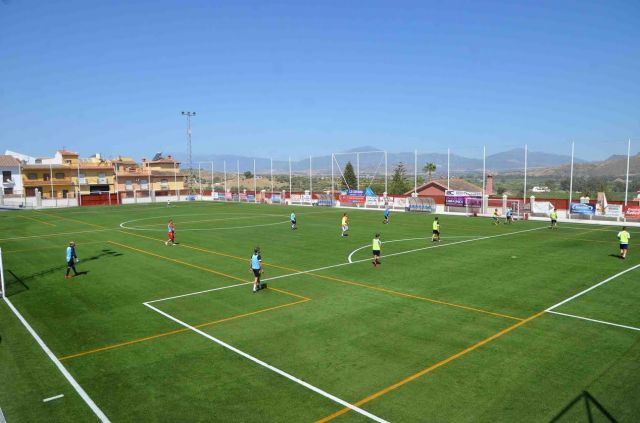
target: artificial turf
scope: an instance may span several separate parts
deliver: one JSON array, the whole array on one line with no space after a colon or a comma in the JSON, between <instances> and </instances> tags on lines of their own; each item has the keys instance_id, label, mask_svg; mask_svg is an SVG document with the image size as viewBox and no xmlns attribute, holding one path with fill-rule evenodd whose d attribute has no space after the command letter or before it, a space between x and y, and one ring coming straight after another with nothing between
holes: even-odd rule
<instances>
[{"instance_id":1,"label":"artificial turf","mask_svg":"<svg viewBox=\"0 0 640 423\"><path fill-rule=\"evenodd\" d=\"M640 258L632 249L627 260L617 258L616 227L561 224L559 231L548 230L546 222L530 221L494 226L489 219L441 215L442 242L430 242L432 214L392 213L390 225L382 225L382 212L350 210L350 236L340 238L340 218L345 210L295 207L299 229L292 231L288 225L289 206L187 202L180 203L0 213L1 242L8 298L111 421L315 421L328 417L337 422L368 420L354 411L342 412L343 406L212 341L210 336L387 421L549 421L584 390L590 392L618 421L637 421L640 416L640 331L540 312L611 276L639 264ZM89 421L97 419L4 303L0 303L0 407L8 421ZM639 267L561 306L556 311L639 328L640 324ZM260 245L268 288L253 295L248 261L254 247ZM64 251L69 240L76 241L81 276L64 280ZM377 231L383 236L382 264L375 269L370 262L371 240ZM201 331L196 332L147 307L143 303L200 291L204 293L150 303L158 310ZM164 246L168 219L175 220L177 246ZM560 422L586 418L583 404L561 416ZM61 394L65 397L44 403L42 399Z\"/></svg>"}]
</instances>

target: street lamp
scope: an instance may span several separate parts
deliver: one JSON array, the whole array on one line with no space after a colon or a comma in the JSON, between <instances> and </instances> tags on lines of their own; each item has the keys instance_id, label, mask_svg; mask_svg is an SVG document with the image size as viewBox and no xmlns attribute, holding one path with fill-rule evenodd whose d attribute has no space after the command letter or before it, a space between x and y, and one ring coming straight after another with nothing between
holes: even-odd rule
<instances>
[{"instance_id":1,"label":"street lamp","mask_svg":"<svg viewBox=\"0 0 640 423\"><path fill-rule=\"evenodd\" d=\"M182 110L181 114L187 117L188 123L188 128L187 132L188 136L188 161L189 165L188 184L189 194L192 195L194 194L193 184L194 174L193 176L192 153L192 140L191 121L191 117L195 116L197 112L183 111Z\"/></svg>"}]
</instances>

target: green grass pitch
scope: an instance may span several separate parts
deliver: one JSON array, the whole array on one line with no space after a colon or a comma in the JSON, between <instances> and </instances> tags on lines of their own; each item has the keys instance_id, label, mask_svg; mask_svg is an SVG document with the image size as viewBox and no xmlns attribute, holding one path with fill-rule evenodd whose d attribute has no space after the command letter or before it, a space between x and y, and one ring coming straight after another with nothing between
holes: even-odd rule
<instances>
[{"instance_id":1,"label":"green grass pitch","mask_svg":"<svg viewBox=\"0 0 640 423\"><path fill-rule=\"evenodd\" d=\"M489 219L441 215L442 242L431 243L431 214L392 213L390 225L382 225L382 212L350 210L350 236L340 238L340 219L344 209L295 208L299 229L293 232L288 223L290 207L215 203L182 203L0 213L0 239L8 298L96 405L112 421L358 422L376 418L396 422L549 421L585 390L619 421L640 420L640 267L640 254L632 247L640 231L632 227L632 246L627 260L618 259L617 226L562 224L557 232L547 229L547 222L525 221L494 226ZM97 417L4 302L0 302L0 407L8 422L97 421ZM253 295L248 261L254 247L260 245L268 288ZM70 240L76 241L81 276L65 280L65 248ZM384 242L380 267L371 264L371 239L379 231ZM586 421L583 403L560 416L560 421ZM168 219L175 220L177 246L164 245ZM613 276L619 276L554 309L554 314L544 310ZM625 326L618 326L570 317L566 314Z\"/></svg>"}]
</instances>

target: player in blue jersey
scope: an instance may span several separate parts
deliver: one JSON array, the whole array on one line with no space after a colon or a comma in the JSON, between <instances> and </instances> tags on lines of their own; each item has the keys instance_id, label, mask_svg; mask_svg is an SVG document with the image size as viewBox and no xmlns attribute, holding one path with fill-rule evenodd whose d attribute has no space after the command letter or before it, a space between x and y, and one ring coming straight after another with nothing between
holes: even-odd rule
<instances>
[{"instance_id":1,"label":"player in blue jersey","mask_svg":"<svg viewBox=\"0 0 640 423\"><path fill-rule=\"evenodd\" d=\"M292 230L296 230L297 229L297 225L296 216L294 212L292 211L290 215L291 227Z\"/></svg>"},{"instance_id":2,"label":"player in blue jersey","mask_svg":"<svg viewBox=\"0 0 640 423\"><path fill-rule=\"evenodd\" d=\"M260 251L259 247L254 248L254 253L251 257L250 262L250 271L252 271L254 276L253 291L255 293L264 288L266 288L266 284L261 284L260 280L263 270L262 268Z\"/></svg>"},{"instance_id":3,"label":"player in blue jersey","mask_svg":"<svg viewBox=\"0 0 640 423\"><path fill-rule=\"evenodd\" d=\"M66 258L67 266L65 278L66 279L73 277L69 275L71 269L74 273L74 276L78 276L78 273L75 267L75 263L78 261L77 256L75 250L75 244L72 240L66 250Z\"/></svg>"},{"instance_id":4,"label":"player in blue jersey","mask_svg":"<svg viewBox=\"0 0 640 423\"><path fill-rule=\"evenodd\" d=\"M388 205L387 205L384 211L384 218L383 222L384 224L388 224L389 222L390 209Z\"/></svg>"}]
</instances>

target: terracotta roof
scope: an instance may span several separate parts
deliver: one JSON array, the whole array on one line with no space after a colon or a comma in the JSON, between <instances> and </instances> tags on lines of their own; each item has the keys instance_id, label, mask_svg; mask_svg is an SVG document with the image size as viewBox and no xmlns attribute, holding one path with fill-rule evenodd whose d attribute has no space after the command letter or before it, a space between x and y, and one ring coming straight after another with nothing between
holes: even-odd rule
<instances>
[{"instance_id":1,"label":"terracotta roof","mask_svg":"<svg viewBox=\"0 0 640 423\"><path fill-rule=\"evenodd\" d=\"M463 179L459 178L451 178L449 181L449 189L453 190L473 192L482 192L482 187L476 185ZM416 188L418 192L425 189L430 186L436 186L443 190L443 191L447 189L447 179L434 179ZM404 194L409 195L413 193L413 189Z\"/></svg>"},{"instance_id":2,"label":"terracotta roof","mask_svg":"<svg viewBox=\"0 0 640 423\"><path fill-rule=\"evenodd\" d=\"M7 167L15 167L20 165L20 161L14 157L9 155L0 155L0 166Z\"/></svg>"},{"instance_id":3,"label":"terracotta roof","mask_svg":"<svg viewBox=\"0 0 640 423\"><path fill-rule=\"evenodd\" d=\"M72 156L79 156L79 154L78 153L66 150L58 150L57 152L61 154L61 155Z\"/></svg>"}]
</instances>

